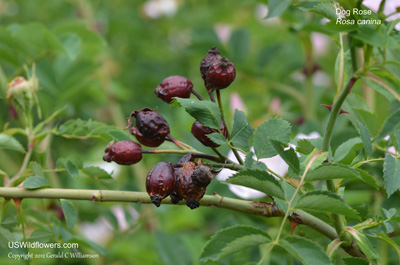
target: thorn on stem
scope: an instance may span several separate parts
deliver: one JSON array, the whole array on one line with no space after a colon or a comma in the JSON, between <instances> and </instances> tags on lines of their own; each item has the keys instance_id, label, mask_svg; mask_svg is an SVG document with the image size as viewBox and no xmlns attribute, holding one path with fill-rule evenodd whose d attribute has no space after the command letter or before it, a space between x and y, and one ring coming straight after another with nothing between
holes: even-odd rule
<instances>
[{"instance_id":1,"label":"thorn on stem","mask_svg":"<svg viewBox=\"0 0 400 265\"><path fill-rule=\"evenodd\" d=\"M320 105L325 107L330 111L331 111L333 106L332 105L322 104ZM344 110L342 108L339 113L339 115L342 114L348 114L350 113Z\"/></svg>"}]
</instances>

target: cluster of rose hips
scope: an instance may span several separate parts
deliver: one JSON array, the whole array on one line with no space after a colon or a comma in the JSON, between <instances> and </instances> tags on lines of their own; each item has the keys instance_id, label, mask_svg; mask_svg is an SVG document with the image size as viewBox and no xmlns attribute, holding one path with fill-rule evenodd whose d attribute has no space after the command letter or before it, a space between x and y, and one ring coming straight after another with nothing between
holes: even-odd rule
<instances>
[{"instance_id":1,"label":"cluster of rose hips","mask_svg":"<svg viewBox=\"0 0 400 265\"><path fill-rule=\"evenodd\" d=\"M160 162L153 167L148 174L146 181L146 188L152 202L159 207L163 199L170 195L171 202L175 204L184 199L188 207L192 209L199 207L199 202L206 192L206 188L214 177L214 172L208 167L202 164L201 158L196 163L195 159L199 157L194 154L186 154L174 165L169 162ZM157 112L149 108L133 111L128 120L128 128L140 144L127 140L116 142L112 141L105 149L103 160L109 162L113 161L121 165L130 165L140 162L143 153L152 153L152 151L142 150L141 144L150 147L158 147L165 141L171 141L179 146L178 142L171 136L168 122ZM236 76L236 71L232 62L226 58L222 57L216 47L212 47L200 63L200 71L206 88L211 100L215 102L213 92L228 87L234 80ZM165 79L153 90L157 97L170 104L174 97L188 98L193 94L200 100L204 100L193 88L193 83L186 77L175 75ZM194 137L204 145L212 148L219 147L207 135L219 131L202 125L199 121L195 121L192 126L191 131ZM227 128L222 121L220 131L227 138ZM131 126L134 117L136 121L135 126Z\"/></svg>"}]
</instances>

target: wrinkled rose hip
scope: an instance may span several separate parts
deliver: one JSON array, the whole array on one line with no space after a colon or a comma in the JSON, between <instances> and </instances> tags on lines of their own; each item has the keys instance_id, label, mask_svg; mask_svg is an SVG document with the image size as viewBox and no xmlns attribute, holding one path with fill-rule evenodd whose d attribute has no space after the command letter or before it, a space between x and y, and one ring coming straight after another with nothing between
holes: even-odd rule
<instances>
[{"instance_id":1,"label":"wrinkled rose hip","mask_svg":"<svg viewBox=\"0 0 400 265\"><path fill-rule=\"evenodd\" d=\"M135 111L130 115L136 118L136 126L138 130L143 136L148 138L160 140L164 140L169 135L170 131L169 125L162 115L149 108L144 108L140 110Z\"/></svg>"},{"instance_id":2,"label":"wrinkled rose hip","mask_svg":"<svg viewBox=\"0 0 400 265\"><path fill-rule=\"evenodd\" d=\"M162 99L165 102L169 104L171 103L174 97L187 98L189 98L191 94L193 86L193 83L187 78L182 76L176 75L167 78L162 81L161 84L154 89L154 93L156 94L158 98Z\"/></svg>"},{"instance_id":3,"label":"wrinkled rose hip","mask_svg":"<svg viewBox=\"0 0 400 265\"><path fill-rule=\"evenodd\" d=\"M224 57L217 62L212 65L207 72L206 81L207 88L208 90L223 89L229 86L234 80L236 76L236 71L234 66L232 62L228 59Z\"/></svg>"},{"instance_id":4,"label":"wrinkled rose hip","mask_svg":"<svg viewBox=\"0 0 400 265\"><path fill-rule=\"evenodd\" d=\"M125 141L120 141L116 143L112 141L106 148L104 152L103 160L107 162L113 161L118 164L123 165L131 165L139 162L142 158L142 150L141 145L135 142L127 140L123 140Z\"/></svg>"},{"instance_id":5,"label":"wrinkled rose hip","mask_svg":"<svg viewBox=\"0 0 400 265\"><path fill-rule=\"evenodd\" d=\"M218 147L219 145L210 140L210 138L206 135L210 134L219 132L218 131L218 130L207 127L202 124L198 121L195 121L192 126L191 131L192 135L199 141L204 145L208 147ZM221 125L220 129L222 133L225 137L227 136L227 132L226 128L222 122Z\"/></svg>"},{"instance_id":6,"label":"wrinkled rose hip","mask_svg":"<svg viewBox=\"0 0 400 265\"><path fill-rule=\"evenodd\" d=\"M195 163L193 162L186 162L183 167L181 172L179 176L178 182L179 192L185 200L186 204L189 208L194 209L200 206L199 200L204 196L204 195L206 191L206 187L200 187L194 184L192 177L192 174L195 168Z\"/></svg>"},{"instance_id":7,"label":"wrinkled rose hip","mask_svg":"<svg viewBox=\"0 0 400 265\"><path fill-rule=\"evenodd\" d=\"M214 46L209 49L207 54L202 60L200 64L200 70L201 76L206 83L207 72L208 73L210 66L211 66L215 63L216 63L222 58L219 51L218 51L217 47Z\"/></svg>"},{"instance_id":8,"label":"wrinkled rose hip","mask_svg":"<svg viewBox=\"0 0 400 265\"><path fill-rule=\"evenodd\" d=\"M153 167L148 174L146 181L146 188L147 192L155 206L159 207L162 200L168 196L174 191L176 184L176 180L175 171L172 164L168 162L160 162Z\"/></svg>"},{"instance_id":9,"label":"wrinkled rose hip","mask_svg":"<svg viewBox=\"0 0 400 265\"><path fill-rule=\"evenodd\" d=\"M139 142L141 144L150 147L157 147L161 145L165 140L166 139L160 138L151 138L143 136L140 132L137 127L132 127L131 130L131 134L134 135Z\"/></svg>"}]
</instances>

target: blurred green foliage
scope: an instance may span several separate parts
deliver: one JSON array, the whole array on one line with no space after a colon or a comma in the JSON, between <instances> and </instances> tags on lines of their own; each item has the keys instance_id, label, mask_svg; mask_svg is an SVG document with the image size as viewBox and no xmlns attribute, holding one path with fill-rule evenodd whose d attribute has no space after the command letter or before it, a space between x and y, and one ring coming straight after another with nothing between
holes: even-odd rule
<instances>
[{"instance_id":1,"label":"blurred green foliage","mask_svg":"<svg viewBox=\"0 0 400 265\"><path fill-rule=\"evenodd\" d=\"M20 127L20 121L14 118L6 98L7 83L17 76L26 76L26 71L34 62L39 85L38 96L43 117L47 117L61 108L67 107L56 120L57 125L71 119L93 120L124 128L131 112L144 107L157 108L169 122L173 136L190 144L199 150L205 150L189 132L193 119L179 108L171 107L155 97L153 90L163 79L171 75L184 75L194 83L194 87L203 97L207 96L199 71L199 63L211 46L217 46L223 56L230 58L235 64L238 76L232 86L222 92L225 109L230 110L230 93L237 92L245 103L248 118L255 127L269 118L279 115L293 124L293 133L324 132L328 111L319 104L331 104L335 93L335 62L339 49L337 32L327 30L320 26L321 16L300 11L292 6L278 19L265 20L265 3L253 0L195 1L167 1L178 5L175 13L154 18L149 17L145 10L146 1L107 1L91 0L46 1L2 0L0 6L0 127ZM279 220L261 218L226 210L217 210L205 207L192 211L185 207L141 205L109 203L73 202L79 214L79 222L72 232L83 235L84 223L97 223L101 232L106 224L97 220L106 220L112 225L102 238L93 240L107 249L108 255L92 260L80 260L79 264L198 264L202 249L210 237L222 228L238 224L249 224L266 230L279 224ZM34 159L40 162L46 151L47 159L53 164L71 161L75 164L100 162L107 142L102 139L79 140L52 136L34 154ZM117 182L111 184L114 189L144 191L144 180L150 168L160 160L175 162L180 158L175 155L145 156L143 162L132 167L120 167ZM28 221L36 223L41 219L50 218L55 229L60 229L62 222L57 219L57 209L52 209L45 215L40 211L51 205L50 200L22 200L22 208L33 211ZM371 90L370 106L375 112L376 119L369 119L371 123L382 121L399 103L387 104L385 97ZM80 173L74 180L64 172L60 174L60 185L65 188L105 188L87 176ZM260 259L260 249L252 248L210 264L243 264ZM348 119L339 119L332 144L334 148L344 141L357 135ZM23 157L20 153L0 150L0 166L8 172L16 173ZM311 59L321 68L315 81L310 81L314 92L310 99L306 91L308 85L302 72ZM349 204L360 204L371 199L368 194L356 193L363 185L354 187L355 192L346 194ZM349 109L360 102L359 97L370 91L359 84L352 90L356 93L349 98ZM235 197L224 184L214 181L208 189L221 195ZM273 252L284 255L281 260L272 259L270 264L295 264L280 247ZM17 264L7 257L8 250L0 247L0 264ZM33 260L32 264L59 264L55 259ZM125 215L119 222L113 213L118 205ZM326 238L315 235L317 241L325 244L329 243ZM398 48L389 57L398 60L400 53ZM303 226L298 233L316 233ZM96 248L89 244L87 251L97 253ZM63 264L75 264L73 260L63 260ZM390 68L398 75L400 68ZM227 111L228 121L234 114ZM228 32L226 40L222 36L224 31ZM314 30L322 35L311 35ZM29 233L35 228L27 226ZM16 137L25 145L24 139ZM289 224L284 230L290 232Z\"/></svg>"}]
</instances>

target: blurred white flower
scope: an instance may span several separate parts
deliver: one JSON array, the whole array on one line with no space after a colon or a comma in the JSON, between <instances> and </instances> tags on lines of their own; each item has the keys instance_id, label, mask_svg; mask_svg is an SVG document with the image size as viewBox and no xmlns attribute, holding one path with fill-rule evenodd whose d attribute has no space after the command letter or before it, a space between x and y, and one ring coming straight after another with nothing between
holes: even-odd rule
<instances>
[{"instance_id":1,"label":"blurred white flower","mask_svg":"<svg viewBox=\"0 0 400 265\"><path fill-rule=\"evenodd\" d=\"M388 149L389 152L394 154L399 155L399 154L396 150L394 146L390 146ZM385 141L389 141L390 137L390 135L388 135L384 137L384 139Z\"/></svg>"},{"instance_id":2,"label":"blurred white flower","mask_svg":"<svg viewBox=\"0 0 400 265\"><path fill-rule=\"evenodd\" d=\"M260 3L255 7L255 17L261 22L268 24L280 24L281 22L280 18L278 17L271 18L267 19L266 18L268 14L268 8L266 4Z\"/></svg>"},{"instance_id":3,"label":"blurred white flower","mask_svg":"<svg viewBox=\"0 0 400 265\"><path fill-rule=\"evenodd\" d=\"M396 8L400 8L400 1L398 0L386 0L383 10L383 12L386 16L390 15L387 19L387 21L392 21L396 19L400 18L400 12L396 12ZM369 8L376 13L378 12L381 1L382 0L364 0L362 4ZM396 23L396 29L400 31L400 23Z\"/></svg>"},{"instance_id":4,"label":"blurred white flower","mask_svg":"<svg viewBox=\"0 0 400 265\"><path fill-rule=\"evenodd\" d=\"M117 205L113 207L112 207L111 211L112 211L118 222L118 224L119 230L123 232L124 231L128 230L130 227L127 221L127 220L124 209L122 206ZM139 213L133 208L129 206L128 205L128 209L131 216L135 221L135 223L139 216Z\"/></svg>"},{"instance_id":5,"label":"blurred white flower","mask_svg":"<svg viewBox=\"0 0 400 265\"><path fill-rule=\"evenodd\" d=\"M174 16L177 11L178 7L177 2L174 0L148 0L150 1L146 1L143 5L143 10L146 15L150 18L156 19L162 16L165 16L170 17Z\"/></svg>"},{"instance_id":6,"label":"blurred white flower","mask_svg":"<svg viewBox=\"0 0 400 265\"><path fill-rule=\"evenodd\" d=\"M121 167L114 163L110 163L102 161L98 161L98 162L89 163L85 163L84 166L85 167L93 166L94 167L98 167L102 169L108 173L114 178L119 175L120 171L121 171Z\"/></svg>"},{"instance_id":7,"label":"blurred white flower","mask_svg":"<svg viewBox=\"0 0 400 265\"><path fill-rule=\"evenodd\" d=\"M330 43L330 39L327 35L320 33L313 32L311 35L312 45L313 43L314 53L317 55L325 55L328 50L329 45Z\"/></svg>"},{"instance_id":8,"label":"blurred white flower","mask_svg":"<svg viewBox=\"0 0 400 265\"><path fill-rule=\"evenodd\" d=\"M84 237L85 237L90 240L102 244L100 243L105 243L112 237L114 233L113 230L114 230L112 226L106 218L102 217L101 217L96 220L96 221L92 223L86 222L82 222L80 225L80 229Z\"/></svg>"},{"instance_id":9,"label":"blurred white flower","mask_svg":"<svg viewBox=\"0 0 400 265\"><path fill-rule=\"evenodd\" d=\"M216 34L221 43L225 44L228 43L229 40L232 32L232 26L224 23L217 23L214 27Z\"/></svg>"},{"instance_id":10,"label":"blurred white flower","mask_svg":"<svg viewBox=\"0 0 400 265\"><path fill-rule=\"evenodd\" d=\"M114 228L106 218L100 216L96 221L92 223L88 222L81 222L80 228L84 236L85 237L90 240L99 243L103 243L101 242L107 243L114 235ZM113 213L118 223L118 227L120 232L126 231L130 229L130 225L127 220L128 220L123 207L119 205L111 207L111 212ZM128 205L126 207L127 212L134 221L135 224L139 217L139 213L133 207Z\"/></svg>"},{"instance_id":11,"label":"blurred white flower","mask_svg":"<svg viewBox=\"0 0 400 265\"><path fill-rule=\"evenodd\" d=\"M258 160L265 164L267 168L274 172L283 177L287 174L288 170L288 166L284 160L278 155L270 158L262 159ZM257 190L238 185L232 184L227 184L232 193L244 199L255 199L264 197L266 194ZM225 181L237 172L229 169L223 169L217 176L218 181ZM321 137L318 132L313 132L307 135L300 133L294 138L301 139L315 139ZM232 151L228 153L228 158L233 161L238 162ZM245 154L239 153L240 157L244 160ZM254 150L252 147L251 150L254 154ZM256 160L256 155L252 157ZM278 180L280 178L273 176Z\"/></svg>"},{"instance_id":12,"label":"blurred white flower","mask_svg":"<svg viewBox=\"0 0 400 265\"><path fill-rule=\"evenodd\" d=\"M242 99L238 93L237 92L233 92L230 96L230 108L232 113L236 112L235 111L235 109L237 109L246 113L247 111L246 107Z\"/></svg>"}]
</instances>

